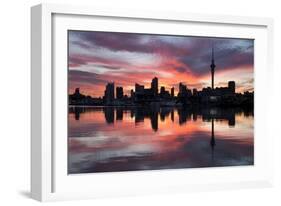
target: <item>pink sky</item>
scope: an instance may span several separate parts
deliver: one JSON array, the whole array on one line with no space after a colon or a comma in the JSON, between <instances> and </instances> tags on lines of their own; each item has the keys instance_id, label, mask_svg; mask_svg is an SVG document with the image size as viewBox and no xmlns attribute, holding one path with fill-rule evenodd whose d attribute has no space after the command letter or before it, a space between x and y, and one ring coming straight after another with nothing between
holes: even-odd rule
<instances>
[{"instance_id":1,"label":"pink sky","mask_svg":"<svg viewBox=\"0 0 281 206\"><path fill-rule=\"evenodd\" d=\"M210 72L211 54L211 48L214 47L216 68L215 75L215 87L226 86L228 81L236 81L236 92L253 91L253 76L254 40L244 39L208 38L199 37L173 36L124 33L69 31L69 93L72 93L79 86L81 93L97 97L104 96L105 85L109 82L114 82L116 86L122 86L126 94L129 94L130 89L134 88L135 83L142 84L149 88L153 77L158 77L159 81L159 87L164 86L168 89L175 87L175 93L177 94L179 82L186 83L189 89L195 88L200 89L210 86L211 80Z\"/></svg>"}]
</instances>

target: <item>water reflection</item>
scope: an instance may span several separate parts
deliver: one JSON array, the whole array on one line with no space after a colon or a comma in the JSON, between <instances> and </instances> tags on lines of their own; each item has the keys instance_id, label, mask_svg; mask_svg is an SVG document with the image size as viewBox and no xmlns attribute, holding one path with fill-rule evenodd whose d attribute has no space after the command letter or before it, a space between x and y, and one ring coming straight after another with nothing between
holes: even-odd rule
<instances>
[{"instance_id":1,"label":"water reflection","mask_svg":"<svg viewBox=\"0 0 281 206\"><path fill-rule=\"evenodd\" d=\"M210 108L195 108L189 109L165 107L134 107L130 108L124 107L69 107L69 161L68 168L70 173L97 172L157 169L178 168L203 167L220 166L243 165L253 165L253 112L235 108L228 109Z\"/></svg>"},{"instance_id":2,"label":"water reflection","mask_svg":"<svg viewBox=\"0 0 281 206\"><path fill-rule=\"evenodd\" d=\"M214 158L214 148L216 143L215 142L214 127L214 119L212 119L211 122L212 122L211 137L210 145L212 150L212 161Z\"/></svg>"},{"instance_id":3,"label":"water reflection","mask_svg":"<svg viewBox=\"0 0 281 206\"><path fill-rule=\"evenodd\" d=\"M223 109L219 108L199 109L187 109L166 107L162 108L158 107L136 107L132 108L120 107L69 107L69 114L75 113L75 119L79 121L80 113L95 111L102 111L107 124L111 124L118 120L123 121L123 114L130 111L131 117L135 119L135 123L144 122L144 118L149 118L151 122L151 128L156 131L158 130L158 116L163 123L166 118L171 118L171 121L174 121L174 113L176 109L179 119L179 124L181 125L191 120L196 121L198 115L202 117L203 121L221 120L227 120L229 126L235 126L235 114L243 113L245 117L253 116L253 111L247 111L237 108Z\"/></svg>"}]
</instances>

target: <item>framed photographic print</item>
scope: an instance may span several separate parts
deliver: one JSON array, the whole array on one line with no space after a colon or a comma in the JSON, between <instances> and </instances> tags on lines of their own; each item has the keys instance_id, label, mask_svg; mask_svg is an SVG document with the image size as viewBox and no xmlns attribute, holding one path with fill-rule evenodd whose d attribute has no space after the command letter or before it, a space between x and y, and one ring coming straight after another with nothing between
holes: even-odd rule
<instances>
[{"instance_id":1,"label":"framed photographic print","mask_svg":"<svg viewBox=\"0 0 281 206\"><path fill-rule=\"evenodd\" d=\"M201 15L177 13L154 13L143 11L127 11L71 6L45 4L32 7L32 156L32 174L31 189L32 197L41 201L101 197L137 194L164 193L264 186L272 186L272 137L267 125L267 109L270 105L270 97L265 99L264 94L270 95L270 79L272 75L272 19L262 18Z\"/></svg>"}]
</instances>

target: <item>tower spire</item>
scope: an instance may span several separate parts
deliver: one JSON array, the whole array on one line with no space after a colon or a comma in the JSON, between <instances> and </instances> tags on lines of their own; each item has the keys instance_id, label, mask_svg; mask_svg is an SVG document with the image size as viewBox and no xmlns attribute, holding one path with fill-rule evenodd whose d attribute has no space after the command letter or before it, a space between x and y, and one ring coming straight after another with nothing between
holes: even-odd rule
<instances>
[{"instance_id":1,"label":"tower spire","mask_svg":"<svg viewBox=\"0 0 281 206\"><path fill-rule=\"evenodd\" d=\"M212 43L212 62L214 65L214 48Z\"/></svg>"},{"instance_id":2,"label":"tower spire","mask_svg":"<svg viewBox=\"0 0 281 206\"><path fill-rule=\"evenodd\" d=\"M212 53L211 57L212 55L211 66L210 64L211 70L211 84L213 90L214 88L214 75L216 64L215 66L214 53L214 47L212 43Z\"/></svg>"}]
</instances>

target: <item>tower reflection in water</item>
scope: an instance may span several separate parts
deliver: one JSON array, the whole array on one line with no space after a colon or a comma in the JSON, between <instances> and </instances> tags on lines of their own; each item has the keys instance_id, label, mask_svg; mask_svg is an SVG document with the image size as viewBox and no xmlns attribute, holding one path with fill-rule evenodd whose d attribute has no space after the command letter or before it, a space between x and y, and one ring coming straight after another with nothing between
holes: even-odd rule
<instances>
[{"instance_id":1,"label":"tower reflection in water","mask_svg":"<svg viewBox=\"0 0 281 206\"><path fill-rule=\"evenodd\" d=\"M253 165L254 154L253 139L253 112L241 109L203 108L199 108L147 107L69 107L69 140L68 144L69 150L69 173L105 172L110 171L125 171L155 169L190 168L219 166L246 165Z\"/></svg>"},{"instance_id":2,"label":"tower reflection in water","mask_svg":"<svg viewBox=\"0 0 281 206\"><path fill-rule=\"evenodd\" d=\"M105 122L108 124L113 124L117 121L122 121L123 119L124 113L130 113L130 118L134 120L136 125L141 124L146 118L150 120L151 128L154 132L158 132L158 123L159 119L164 122L169 116L172 122L175 122L174 116L175 118L174 112L177 112L178 120L179 125L183 125L188 121L197 121L197 117L201 116L204 122L211 122L211 133L210 146L212 150L212 158L213 156L216 143L215 136L215 130L214 121L219 120L217 121L227 120L230 127L235 127L235 113L243 112L247 115L252 115L251 111L245 111L241 109L235 109L233 108L229 109L211 108L199 109L201 108L186 109L182 108L162 107L134 107L130 108L122 107L69 107L69 113L75 113L75 120L79 121L81 113L95 111L102 111L104 115Z\"/></svg>"}]
</instances>

